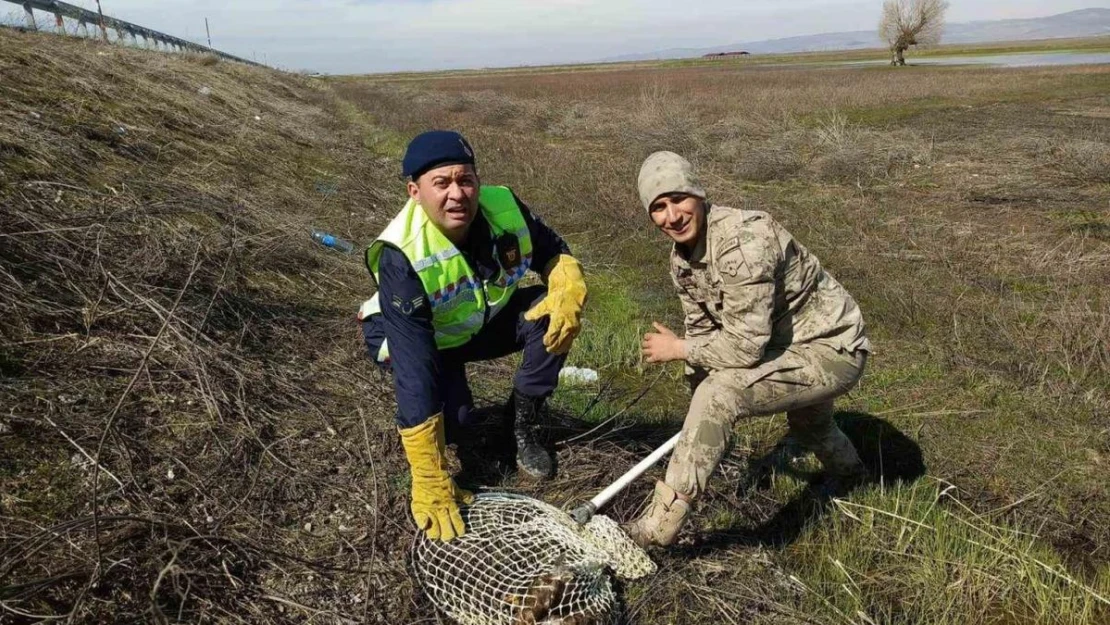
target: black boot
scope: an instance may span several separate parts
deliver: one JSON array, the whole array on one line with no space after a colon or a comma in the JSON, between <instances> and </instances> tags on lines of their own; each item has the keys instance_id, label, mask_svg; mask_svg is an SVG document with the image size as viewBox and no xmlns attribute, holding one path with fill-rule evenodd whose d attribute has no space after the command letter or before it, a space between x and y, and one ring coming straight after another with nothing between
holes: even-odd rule
<instances>
[{"instance_id":1,"label":"black boot","mask_svg":"<svg viewBox=\"0 0 1110 625\"><path fill-rule=\"evenodd\" d=\"M554 464L550 455L539 443L538 436L540 413L546 398L535 398L524 395L514 389L510 402L512 411L510 415L516 447L516 462L518 469L534 479L546 480L552 478L554 471Z\"/></svg>"}]
</instances>

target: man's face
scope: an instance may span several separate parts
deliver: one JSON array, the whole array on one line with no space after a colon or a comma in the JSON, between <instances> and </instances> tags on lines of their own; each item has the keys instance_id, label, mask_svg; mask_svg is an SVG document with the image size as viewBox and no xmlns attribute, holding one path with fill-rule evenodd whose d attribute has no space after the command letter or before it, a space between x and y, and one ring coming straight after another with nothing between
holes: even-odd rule
<instances>
[{"instance_id":1,"label":"man's face","mask_svg":"<svg viewBox=\"0 0 1110 625\"><path fill-rule=\"evenodd\" d=\"M675 193L661 196L652 202L649 208L650 215L656 226L678 244L692 246L696 243L705 225L705 201L699 197Z\"/></svg>"},{"instance_id":2,"label":"man's face","mask_svg":"<svg viewBox=\"0 0 1110 625\"><path fill-rule=\"evenodd\" d=\"M409 195L422 206L430 220L453 242L458 243L464 240L478 210L479 180L473 166L466 164L456 164L434 168L420 175L418 179L407 183Z\"/></svg>"}]
</instances>

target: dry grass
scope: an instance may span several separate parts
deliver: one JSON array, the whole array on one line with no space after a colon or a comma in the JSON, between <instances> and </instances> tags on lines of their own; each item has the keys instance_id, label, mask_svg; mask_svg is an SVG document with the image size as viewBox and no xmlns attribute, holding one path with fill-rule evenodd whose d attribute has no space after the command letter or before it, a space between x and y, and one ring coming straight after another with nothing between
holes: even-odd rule
<instances>
[{"instance_id":1,"label":"dry grass","mask_svg":"<svg viewBox=\"0 0 1110 625\"><path fill-rule=\"evenodd\" d=\"M1053 151L1053 155L1060 169L1072 176L1081 183L1087 183L1110 182L1110 142L1080 139L1071 141L1057 147Z\"/></svg>"},{"instance_id":2,"label":"dry grass","mask_svg":"<svg viewBox=\"0 0 1110 625\"><path fill-rule=\"evenodd\" d=\"M888 73L887 68L817 67L804 72L796 68L751 68L712 65L675 68L651 68L627 70L618 65L607 71L502 77L494 75L488 76L446 77L435 81L437 91L453 94L493 91L527 101L540 99L559 109L575 103L633 115L641 108L643 93L683 94L682 106L704 123L745 124L745 120L780 117L785 113L800 116L878 107L925 106L939 98L998 99L1045 94L1063 88L1097 95L1106 82L1105 70L1098 67L1075 67L1063 72L1053 68L1022 69L962 68L914 68L900 75ZM609 125L626 125L630 118L608 116Z\"/></svg>"},{"instance_id":3,"label":"dry grass","mask_svg":"<svg viewBox=\"0 0 1110 625\"><path fill-rule=\"evenodd\" d=\"M384 171L359 146L359 129L339 123L340 107L333 97L299 77L50 37L0 32L0 275L0 387L2 456L0 460L0 622L62 616L74 622L302 622L306 618L392 622L413 609L406 596L404 498L388 479L397 460L387 389L363 365L351 313L368 285L357 262L314 249L307 235L310 224L325 225L342 235L364 241L383 218L374 212ZM339 201L315 191L317 180L333 181L344 191Z\"/></svg>"}]
</instances>

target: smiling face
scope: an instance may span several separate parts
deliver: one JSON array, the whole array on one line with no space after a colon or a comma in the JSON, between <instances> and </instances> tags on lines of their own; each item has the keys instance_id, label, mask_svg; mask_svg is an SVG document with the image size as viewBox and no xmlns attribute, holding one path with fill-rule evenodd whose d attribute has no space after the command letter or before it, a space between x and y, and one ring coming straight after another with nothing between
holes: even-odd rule
<instances>
[{"instance_id":1,"label":"smiling face","mask_svg":"<svg viewBox=\"0 0 1110 625\"><path fill-rule=\"evenodd\" d=\"M649 207L649 214L656 226L673 240L676 244L692 247L697 241L705 226L706 217L705 200L695 196L679 193L663 195L655 199Z\"/></svg>"},{"instance_id":2,"label":"smiling face","mask_svg":"<svg viewBox=\"0 0 1110 625\"><path fill-rule=\"evenodd\" d=\"M410 197L419 203L425 211L428 217L447 238L457 245L465 240L470 226L478 212L479 179L472 165L464 164L455 164L434 168L422 174L414 181L408 182L408 190Z\"/></svg>"}]
</instances>

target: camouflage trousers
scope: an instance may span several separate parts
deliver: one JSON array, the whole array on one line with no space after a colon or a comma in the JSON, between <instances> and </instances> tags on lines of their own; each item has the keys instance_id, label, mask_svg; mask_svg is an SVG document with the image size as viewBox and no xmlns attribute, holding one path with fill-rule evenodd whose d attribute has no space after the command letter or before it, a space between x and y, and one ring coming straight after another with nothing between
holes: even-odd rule
<instances>
[{"instance_id":1,"label":"camouflage trousers","mask_svg":"<svg viewBox=\"0 0 1110 625\"><path fill-rule=\"evenodd\" d=\"M867 353L863 351L848 353L829 346L813 343L770 352L755 367L712 370L687 370L694 393L681 435L667 469L665 483L694 499L704 492L707 480L713 474L732 442L734 424L741 418L786 412L790 432L798 441L817 454L826 465L842 459L841 464L859 463L854 449L832 419L834 399L850 390L860 378L866 363ZM825 466L831 470L850 468Z\"/></svg>"}]
</instances>

